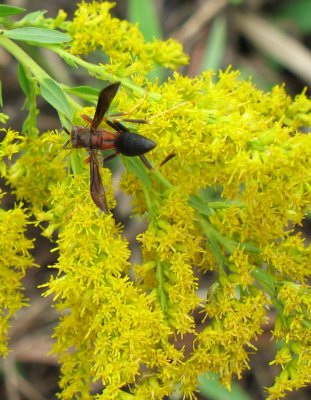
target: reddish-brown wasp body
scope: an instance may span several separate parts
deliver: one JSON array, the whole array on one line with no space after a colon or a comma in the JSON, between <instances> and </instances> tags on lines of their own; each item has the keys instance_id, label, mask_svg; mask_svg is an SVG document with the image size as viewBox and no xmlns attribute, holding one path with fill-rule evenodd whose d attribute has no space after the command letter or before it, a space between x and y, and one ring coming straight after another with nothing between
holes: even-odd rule
<instances>
[{"instance_id":1,"label":"reddish-brown wasp body","mask_svg":"<svg viewBox=\"0 0 311 400\"><path fill-rule=\"evenodd\" d=\"M65 144L65 148L70 141L73 148L86 148L89 153L88 161L90 164L90 190L93 201L101 210L107 213L108 211L104 188L101 179L99 169L99 165L96 154L96 150L115 150L113 153L104 158L104 161L112 158L119 154L127 156L139 156L148 169L152 168L144 154L156 147L156 143L140 135L130 131L122 124L118 120L105 117L104 116L117 92L120 83L118 82L108 86L102 90L99 96L93 120L88 116L83 113L82 117L90 126L88 127L74 126L70 133L65 129L66 132L70 134L70 140ZM103 119L114 131L112 132L98 128ZM127 119L124 121L146 123L142 120L133 120Z\"/></svg>"}]
</instances>

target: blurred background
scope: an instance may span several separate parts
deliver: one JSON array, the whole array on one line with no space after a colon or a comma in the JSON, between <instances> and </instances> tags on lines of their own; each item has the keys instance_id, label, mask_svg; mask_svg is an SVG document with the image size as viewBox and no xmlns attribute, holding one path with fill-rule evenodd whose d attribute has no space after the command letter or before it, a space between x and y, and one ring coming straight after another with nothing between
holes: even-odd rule
<instances>
[{"instance_id":1,"label":"blurred background","mask_svg":"<svg viewBox=\"0 0 311 400\"><path fill-rule=\"evenodd\" d=\"M139 23L147 41L154 37L165 39L172 37L181 42L190 58L190 63L179 72L192 77L207 69L225 69L230 65L235 69L239 69L243 78L251 77L259 89L268 90L274 85L285 83L288 94L295 96L305 88L310 96L311 78L311 0L119 0L111 13L116 17ZM36 238L35 260L42 268L29 270L25 279L26 294L30 302L30 307L21 310L11 329L11 353L6 359L0 361L0 400L41 400L56 399L59 370L56 358L47 354L52 344L51 334L58 317L51 307L51 300L41 297L41 290L37 286L47 281L50 271L47 266L53 264L58 254L50 253L53 244L41 237L40 232L32 227L28 236ZM242 380L235 384L230 394L206 380L202 380L199 399L222 400L260 400L265 398L264 387L272 385L278 370L268 365L275 355L276 350L269 331L273 326L265 326L263 334L255 344L259 351L251 357L251 369L245 372ZM10 116L8 125L19 131L26 115L23 110L24 96L16 78L16 61L0 47L0 78L3 84L4 113ZM56 80L70 84L93 84L91 78L72 71L55 55L48 52L44 54L32 54L37 62L42 64ZM13 0L0 2L26 8L28 12L45 9L47 17L55 17L61 7L68 13L68 19L72 19L77 2L72 0L41 1L37 0ZM139 257L139 250L135 244L135 235L144 228L143 222L129 218L130 210L128 199L121 193L115 193L119 204L115 218L126 226L126 235L133 249L133 257ZM56 112L39 98L39 127L40 131L61 128ZM286 399L311 400L311 387L287 395ZM1 205L8 210L14 205L15 198L8 193ZM155 73L161 82L167 78L167 71L158 69ZM11 190L1 181L1 186L7 193Z\"/></svg>"}]
</instances>

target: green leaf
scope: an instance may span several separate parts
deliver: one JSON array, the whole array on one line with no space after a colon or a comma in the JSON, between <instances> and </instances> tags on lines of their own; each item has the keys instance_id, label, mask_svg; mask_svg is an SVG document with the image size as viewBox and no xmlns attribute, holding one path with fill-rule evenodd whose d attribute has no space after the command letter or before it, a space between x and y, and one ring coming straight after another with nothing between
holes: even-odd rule
<instances>
[{"instance_id":1,"label":"green leaf","mask_svg":"<svg viewBox=\"0 0 311 400\"><path fill-rule=\"evenodd\" d=\"M242 244L241 242L241 247L246 249L249 252L253 253L260 254L261 252L260 248L253 243L251 242L243 242Z\"/></svg>"},{"instance_id":2,"label":"green leaf","mask_svg":"<svg viewBox=\"0 0 311 400\"><path fill-rule=\"evenodd\" d=\"M130 22L138 23L138 21L140 30L143 34L146 40L147 41L151 41L155 38L160 38L162 37L160 25L158 15L156 11L155 2L152 0L143 0L145 1L137 0L132 0L128 2L128 13Z\"/></svg>"},{"instance_id":3,"label":"green leaf","mask_svg":"<svg viewBox=\"0 0 311 400\"><path fill-rule=\"evenodd\" d=\"M17 71L18 80L21 87L26 97L30 97L31 91L31 84L28 78L24 68L22 64L19 63Z\"/></svg>"},{"instance_id":4,"label":"green leaf","mask_svg":"<svg viewBox=\"0 0 311 400\"><path fill-rule=\"evenodd\" d=\"M88 86L75 86L77 87L67 88L66 87L66 92L81 98L85 100L90 102L95 101L97 100L100 90L101 89L96 89L92 87Z\"/></svg>"},{"instance_id":5,"label":"green leaf","mask_svg":"<svg viewBox=\"0 0 311 400\"><path fill-rule=\"evenodd\" d=\"M253 276L256 280L264 289L271 297L274 297L276 292L275 287L275 282L273 277L267 272L260 268L256 268L252 273Z\"/></svg>"},{"instance_id":6,"label":"green leaf","mask_svg":"<svg viewBox=\"0 0 311 400\"><path fill-rule=\"evenodd\" d=\"M194 195L191 194L189 197L189 203L192 208L202 215L205 215L206 217L210 217L213 213L211 209L208 207L206 203L200 196Z\"/></svg>"},{"instance_id":7,"label":"green leaf","mask_svg":"<svg viewBox=\"0 0 311 400\"><path fill-rule=\"evenodd\" d=\"M162 39L162 32L158 14L156 8L154 0L132 0L128 2L128 12L129 20L134 23L139 23L140 30L143 34L146 41L151 41L155 38ZM153 81L158 78L160 82L164 80L164 70L161 66L156 65L152 71L148 75L149 79Z\"/></svg>"},{"instance_id":8,"label":"green leaf","mask_svg":"<svg viewBox=\"0 0 311 400\"><path fill-rule=\"evenodd\" d=\"M232 207L245 208L245 206L241 201L237 200L225 200L221 201L208 201L207 204L210 208L215 209L221 209L228 208Z\"/></svg>"},{"instance_id":9,"label":"green leaf","mask_svg":"<svg viewBox=\"0 0 311 400\"><path fill-rule=\"evenodd\" d=\"M3 107L2 91L2 83L0 80L0 106Z\"/></svg>"},{"instance_id":10,"label":"green leaf","mask_svg":"<svg viewBox=\"0 0 311 400\"><path fill-rule=\"evenodd\" d=\"M12 39L27 42L42 44L57 44L71 41L72 40L70 36L64 33L54 30L45 28L29 27L25 27L4 31L3 30L3 35Z\"/></svg>"},{"instance_id":11,"label":"green leaf","mask_svg":"<svg viewBox=\"0 0 311 400\"><path fill-rule=\"evenodd\" d=\"M202 375L198 378L200 383L198 388L200 393L206 396L211 400L250 400L250 398L237 383L233 383L230 391L220 384L219 379L216 374L208 373L210 374Z\"/></svg>"},{"instance_id":12,"label":"green leaf","mask_svg":"<svg viewBox=\"0 0 311 400\"><path fill-rule=\"evenodd\" d=\"M73 55L63 52L65 53L61 55L61 56L66 63L67 64L72 67L74 68L78 68L78 65L73 61L72 56Z\"/></svg>"},{"instance_id":13,"label":"green leaf","mask_svg":"<svg viewBox=\"0 0 311 400\"><path fill-rule=\"evenodd\" d=\"M212 235L214 234L208 234L206 231L204 232L208 241L209 247L213 254L214 254L215 258L220 266L222 266L226 263L226 259L222 253L219 245L216 238Z\"/></svg>"},{"instance_id":14,"label":"green leaf","mask_svg":"<svg viewBox=\"0 0 311 400\"><path fill-rule=\"evenodd\" d=\"M49 78L44 78L40 83L40 91L43 98L59 112L67 117L71 122L72 118L72 110L69 104L66 96L64 92L57 83L53 80Z\"/></svg>"},{"instance_id":15,"label":"green leaf","mask_svg":"<svg viewBox=\"0 0 311 400\"><path fill-rule=\"evenodd\" d=\"M207 70L211 68L217 71L221 66L225 51L226 47L226 32L227 28L226 23L226 19L222 16L215 18L211 26L211 27L206 47L205 48L201 70Z\"/></svg>"},{"instance_id":16,"label":"green leaf","mask_svg":"<svg viewBox=\"0 0 311 400\"><path fill-rule=\"evenodd\" d=\"M228 2L234 5L239 5L244 3L246 1L244 0L231 0Z\"/></svg>"},{"instance_id":17,"label":"green leaf","mask_svg":"<svg viewBox=\"0 0 311 400\"><path fill-rule=\"evenodd\" d=\"M18 21L16 25L21 25L19 26L27 25L31 25L43 20L45 15L47 11L45 10L38 10L40 11L36 11L29 13L23 17L20 21Z\"/></svg>"},{"instance_id":18,"label":"green leaf","mask_svg":"<svg viewBox=\"0 0 311 400\"><path fill-rule=\"evenodd\" d=\"M80 150L76 150L72 152L71 153L69 158L70 160L70 166L75 176L78 175L82 174L85 170L84 157L84 152L82 156L82 152Z\"/></svg>"},{"instance_id":19,"label":"green leaf","mask_svg":"<svg viewBox=\"0 0 311 400\"><path fill-rule=\"evenodd\" d=\"M293 2L283 2L283 9L279 10L277 15L277 19L286 19L290 21L294 21L294 22L298 27L302 33L307 34L311 32L311 4L310 0L296 0Z\"/></svg>"},{"instance_id":20,"label":"green leaf","mask_svg":"<svg viewBox=\"0 0 311 400\"><path fill-rule=\"evenodd\" d=\"M26 11L26 9L19 7L12 6L6 5L0 5L0 17L4 17L12 15L16 15L22 13Z\"/></svg>"},{"instance_id":21,"label":"green leaf","mask_svg":"<svg viewBox=\"0 0 311 400\"><path fill-rule=\"evenodd\" d=\"M124 164L130 172L134 174L142 183L145 188L151 193L152 191L152 184L150 176L150 174L146 168L138 157L128 157L122 156L122 159Z\"/></svg>"}]
</instances>

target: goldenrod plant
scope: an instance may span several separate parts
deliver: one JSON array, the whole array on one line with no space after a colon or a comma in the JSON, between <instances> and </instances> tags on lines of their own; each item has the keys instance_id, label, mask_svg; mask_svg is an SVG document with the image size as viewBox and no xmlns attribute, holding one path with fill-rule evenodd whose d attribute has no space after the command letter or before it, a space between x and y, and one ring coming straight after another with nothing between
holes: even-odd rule
<instances>
[{"instance_id":1,"label":"goldenrod plant","mask_svg":"<svg viewBox=\"0 0 311 400\"><path fill-rule=\"evenodd\" d=\"M16 17L24 9L0 5L1 24L0 45L18 61L18 80L25 94L28 113L21 133L3 127L6 135L0 146L1 172L17 197L15 209L0 212L1 308L1 354L6 355L8 320L25 302L22 296L21 279L33 262L28 252L35 244L23 235L30 217L38 225L45 221L44 236L58 234L55 247L59 252L58 260L51 268L50 280L44 285L45 296L51 296L61 316L54 333L55 343L53 350L59 357L61 371L59 399L160 399L179 394L187 398L195 398L199 375L214 372L228 389L234 377L240 378L249 365L250 354L256 351L255 342L262 332L271 310L275 311L273 338L279 349L271 363L281 366L274 385L267 390L269 400L282 399L286 393L310 383L311 357L311 299L309 287L311 248L298 230L310 208L311 170L311 135L302 132L311 125L311 102L304 92L292 99L283 86L276 86L269 92L260 91L250 80L240 80L238 71L204 72L192 79L175 72L162 85L147 78L157 64L173 70L188 62L180 44L172 40L146 42L137 26L111 16L112 2L78 3L73 20L68 20L64 10L53 20L40 11ZM134 266L129 262L130 250L121 225L116 223L111 213L101 213L90 198L88 165L83 162L88 153L84 150L65 151L62 147L68 138L61 129L42 133L37 128L37 99L40 95L58 112L61 126L82 125L81 112L93 116L94 108L82 108L74 97L95 105L100 88L118 80L122 84L111 106L111 113L132 110L130 118L147 120L146 124L128 124L138 132L156 142L157 146L148 156L154 170L148 171L139 158L122 157L125 170L120 186L133 197L133 213L140 215L147 223L146 231L138 236L142 254L142 263ZM81 68L98 80L96 87L71 87L54 79L21 46L22 42L54 52L68 64L68 68ZM110 211L115 207L110 169L103 167L101 172ZM199 283L198 274L212 273L213 279L204 297L198 295ZM175 345L185 334L192 338L191 350ZM96 49L103 54L102 63L94 64L87 58ZM102 383L102 390L92 395L93 382ZM194 310L201 312L201 322L195 325ZM171 154L176 156L160 168L161 161ZM9 124L1 113L2 126Z\"/></svg>"}]
</instances>

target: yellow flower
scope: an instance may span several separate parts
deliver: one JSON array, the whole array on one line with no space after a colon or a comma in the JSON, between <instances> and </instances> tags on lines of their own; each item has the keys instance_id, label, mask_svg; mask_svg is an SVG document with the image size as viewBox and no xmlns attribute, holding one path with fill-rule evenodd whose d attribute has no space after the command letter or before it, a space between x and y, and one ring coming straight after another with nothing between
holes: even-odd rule
<instances>
[{"instance_id":1,"label":"yellow flower","mask_svg":"<svg viewBox=\"0 0 311 400\"><path fill-rule=\"evenodd\" d=\"M22 281L26 273L26 269L34 265L30 252L33 247L33 241L26 238L25 233L28 221L27 215L20 206L8 211L0 209L0 262L1 268L0 291L0 310L1 314L0 329L0 353L2 356L7 354L8 350L7 344L10 319L17 311L27 303L24 297Z\"/></svg>"},{"instance_id":2,"label":"yellow flower","mask_svg":"<svg viewBox=\"0 0 311 400\"><path fill-rule=\"evenodd\" d=\"M46 205L50 197L49 186L53 183L61 180L66 176L65 161L66 152L62 148L63 140L58 132L45 132L40 136L35 138L25 137L18 139L22 139L18 146L18 150L21 154L19 158L9 169L6 177L18 199L27 201L31 203L34 209L38 210L44 205Z\"/></svg>"},{"instance_id":3,"label":"yellow flower","mask_svg":"<svg viewBox=\"0 0 311 400\"><path fill-rule=\"evenodd\" d=\"M179 391L190 398L194 396L200 374L209 371L219 374L222 383L229 388L234 375L240 378L249 361L249 353L255 349L252 343L261 333L262 325L266 320L267 306L274 305L277 312L274 335L282 346L273 362L283 368L269 392L270 399L280 398L287 391L305 385L310 377L310 296L308 287L310 248L296 231L296 226L301 225L310 207L311 169L311 136L299 132L311 122L311 102L304 93L292 100L281 85L265 94L229 68L216 78L211 70L191 79L176 73L163 84L149 82L146 76L156 63L174 69L187 61L180 45L171 40L146 43L137 26L110 16L113 3L81 2L72 22L64 22L64 12L57 17L57 23L72 35L71 53L85 55L99 48L108 58L107 65L97 66L82 61L91 74L124 82L114 100L110 112L129 111L127 117L145 120L146 124L125 123L127 127L155 141L158 146L147 155L154 169L147 170L139 158L121 157L126 170L121 187L133 197L134 211L146 220L147 229L137 237L141 247L141 264L132 266L129 261L130 253L127 242L122 236L122 227L115 222L111 213L101 213L90 199L88 166L82 163L83 150L72 153L70 157L75 176L68 175L61 135L49 132L37 138L20 138L12 131L8 131L0 156L8 158L18 151L20 158L8 169L2 161L1 170L13 187L18 198L32 202L37 222L49 222L43 234L49 237L57 229L59 233L56 246L60 256L53 268L57 271L45 286L47 295L52 295L62 317L55 331L55 350L59 355L62 366L60 399L91 399L90 388L93 381L101 381L104 388L98 398L161 399ZM99 168L110 211L114 205L110 170ZM199 298L199 273L212 270L212 283ZM194 314L199 309L202 313L202 322L195 321ZM162 161L172 153L176 156L162 166ZM30 132L36 130L31 117L28 122ZM124 386L130 387L131 395L121 391ZM94 108L82 110L89 115L94 114ZM182 341L185 336L190 345L186 347ZM67 52L68 59L80 60Z\"/></svg>"},{"instance_id":4,"label":"yellow flower","mask_svg":"<svg viewBox=\"0 0 311 400\"><path fill-rule=\"evenodd\" d=\"M104 2L99 3L94 1L90 3L83 2L78 4L73 21L69 24L67 29L73 40L71 43L71 52L74 54L81 54L86 55L100 47L109 58L109 63L105 66L106 72L120 76L133 76L137 75L136 80L140 76L145 75L150 71L155 63L174 69L187 63L188 59L184 54L180 44L171 39L165 42L164 41L154 40L150 43L146 43L142 34L136 25L132 24L125 20L120 20L111 16L110 11L114 6L114 3Z\"/></svg>"}]
</instances>

